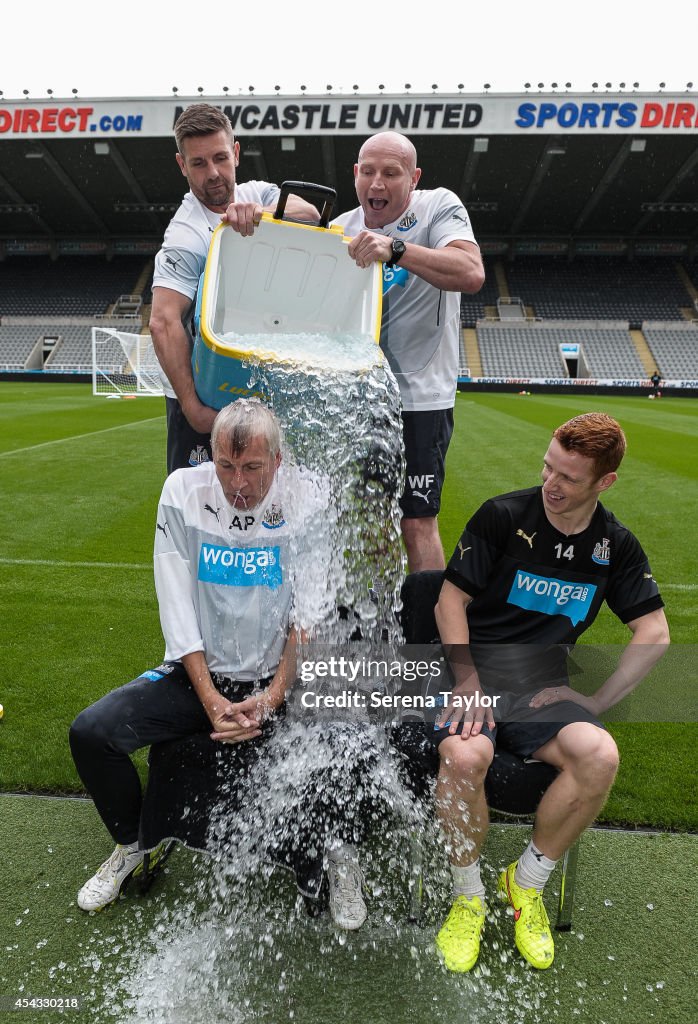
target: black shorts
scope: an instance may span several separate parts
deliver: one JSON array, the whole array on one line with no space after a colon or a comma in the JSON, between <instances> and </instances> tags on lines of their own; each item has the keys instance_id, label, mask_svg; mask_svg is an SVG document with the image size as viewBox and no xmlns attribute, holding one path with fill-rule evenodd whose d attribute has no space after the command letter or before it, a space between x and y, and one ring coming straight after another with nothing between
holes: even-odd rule
<instances>
[{"instance_id":1,"label":"black shorts","mask_svg":"<svg viewBox=\"0 0 698 1024\"><path fill-rule=\"evenodd\" d=\"M404 446L406 463L405 486L400 502L403 515L408 518L435 518L440 510L440 500L445 474L445 460L452 434L454 421L453 408L448 409L407 412L402 412Z\"/></svg>"},{"instance_id":2,"label":"black shorts","mask_svg":"<svg viewBox=\"0 0 698 1024\"><path fill-rule=\"evenodd\" d=\"M213 460L209 434L201 434L193 430L185 416L177 399L166 396L167 428L167 470L168 474L179 468L185 468Z\"/></svg>"},{"instance_id":3,"label":"black shorts","mask_svg":"<svg viewBox=\"0 0 698 1024\"><path fill-rule=\"evenodd\" d=\"M604 725L594 717L592 713L573 701L562 701L556 704L536 709L529 709L495 725L494 730L484 725L481 734L487 736L496 748L500 747L523 759L530 758L532 754L556 736L566 725L577 722L587 722L603 729ZM451 735L447 728L434 729L433 725L427 725L427 730L431 729L431 740L436 747ZM461 722L455 735L463 731Z\"/></svg>"},{"instance_id":4,"label":"black shorts","mask_svg":"<svg viewBox=\"0 0 698 1024\"><path fill-rule=\"evenodd\" d=\"M393 725L390 731L391 752L396 759L402 778L415 796L422 799L429 793L431 781L436 778L439 766L439 758L438 751L427 732L423 723L418 721L408 721L397 725Z\"/></svg>"}]
</instances>

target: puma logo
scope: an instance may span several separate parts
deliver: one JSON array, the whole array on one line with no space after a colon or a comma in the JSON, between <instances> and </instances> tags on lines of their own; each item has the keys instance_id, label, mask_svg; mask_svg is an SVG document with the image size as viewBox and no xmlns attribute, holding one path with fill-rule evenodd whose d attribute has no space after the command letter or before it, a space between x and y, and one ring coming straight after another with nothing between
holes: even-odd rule
<instances>
[{"instance_id":1,"label":"puma logo","mask_svg":"<svg viewBox=\"0 0 698 1024\"><path fill-rule=\"evenodd\" d=\"M471 546L464 548L461 541L459 541L457 547L460 552L460 561L463 557L467 551L471 550Z\"/></svg>"},{"instance_id":2,"label":"puma logo","mask_svg":"<svg viewBox=\"0 0 698 1024\"><path fill-rule=\"evenodd\" d=\"M521 537L526 540L532 550L533 546L533 541L536 535L537 535L537 531L530 536L525 533L522 529L517 529L516 535Z\"/></svg>"}]
</instances>

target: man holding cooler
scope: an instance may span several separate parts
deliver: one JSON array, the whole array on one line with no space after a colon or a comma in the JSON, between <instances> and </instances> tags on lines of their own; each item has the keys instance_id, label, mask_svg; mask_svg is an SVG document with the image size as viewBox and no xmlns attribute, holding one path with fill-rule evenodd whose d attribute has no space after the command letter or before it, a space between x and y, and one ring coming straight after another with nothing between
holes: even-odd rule
<instances>
[{"instance_id":1,"label":"man holding cooler","mask_svg":"<svg viewBox=\"0 0 698 1024\"><path fill-rule=\"evenodd\" d=\"M356 192L361 206L334 220L351 239L349 254L361 268L376 262L383 262L383 312L380 342L400 387L406 463L406 484L401 500L403 534L410 571L444 568L445 561L437 524L446 455L452 432L460 346L460 293L476 293L484 282L484 268L467 212L458 197L447 189L417 190L421 174L414 145L404 136L392 131L375 134L362 145L354 171Z\"/></svg>"}]
</instances>

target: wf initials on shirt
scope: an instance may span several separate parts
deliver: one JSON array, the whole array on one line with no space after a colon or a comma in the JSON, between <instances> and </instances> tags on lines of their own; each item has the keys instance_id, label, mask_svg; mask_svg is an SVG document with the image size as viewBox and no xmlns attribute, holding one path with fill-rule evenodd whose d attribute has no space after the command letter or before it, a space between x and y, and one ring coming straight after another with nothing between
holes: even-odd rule
<instances>
[{"instance_id":1,"label":"wf initials on shirt","mask_svg":"<svg viewBox=\"0 0 698 1024\"><path fill-rule=\"evenodd\" d=\"M419 488L418 489L423 490L432 486L434 482L434 475L419 475L417 476L409 476L408 478L409 486L413 489Z\"/></svg>"},{"instance_id":2,"label":"wf initials on shirt","mask_svg":"<svg viewBox=\"0 0 698 1024\"><path fill-rule=\"evenodd\" d=\"M428 498L434 482L434 476L430 474L424 475L408 476L408 482L414 497L419 497L428 503Z\"/></svg>"}]
</instances>

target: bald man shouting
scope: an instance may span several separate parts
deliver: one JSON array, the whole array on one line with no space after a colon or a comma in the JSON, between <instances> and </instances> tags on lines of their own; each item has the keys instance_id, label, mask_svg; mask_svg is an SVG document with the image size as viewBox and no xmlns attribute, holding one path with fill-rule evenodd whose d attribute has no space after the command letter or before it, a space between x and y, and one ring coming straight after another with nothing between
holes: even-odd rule
<instances>
[{"instance_id":1,"label":"bald man shouting","mask_svg":"<svg viewBox=\"0 0 698 1024\"><path fill-rule=\"evenodd\" d=\"M400 387L406 462L405 488L401 498L402 530L410 571L445 568L437 521L445 470L445 459L453 428L453 412L458 372L461 293L475 294L484 284L484 268L467 212L459 198L447 189L417 190L421 174L414 145L405 136L390 131L374 135L362 145L354 171L359 207L335 219L350 238L349 255L362 268L376 262L383 262L383 310L380 342Z\"/></svg>"}]
</instances>

